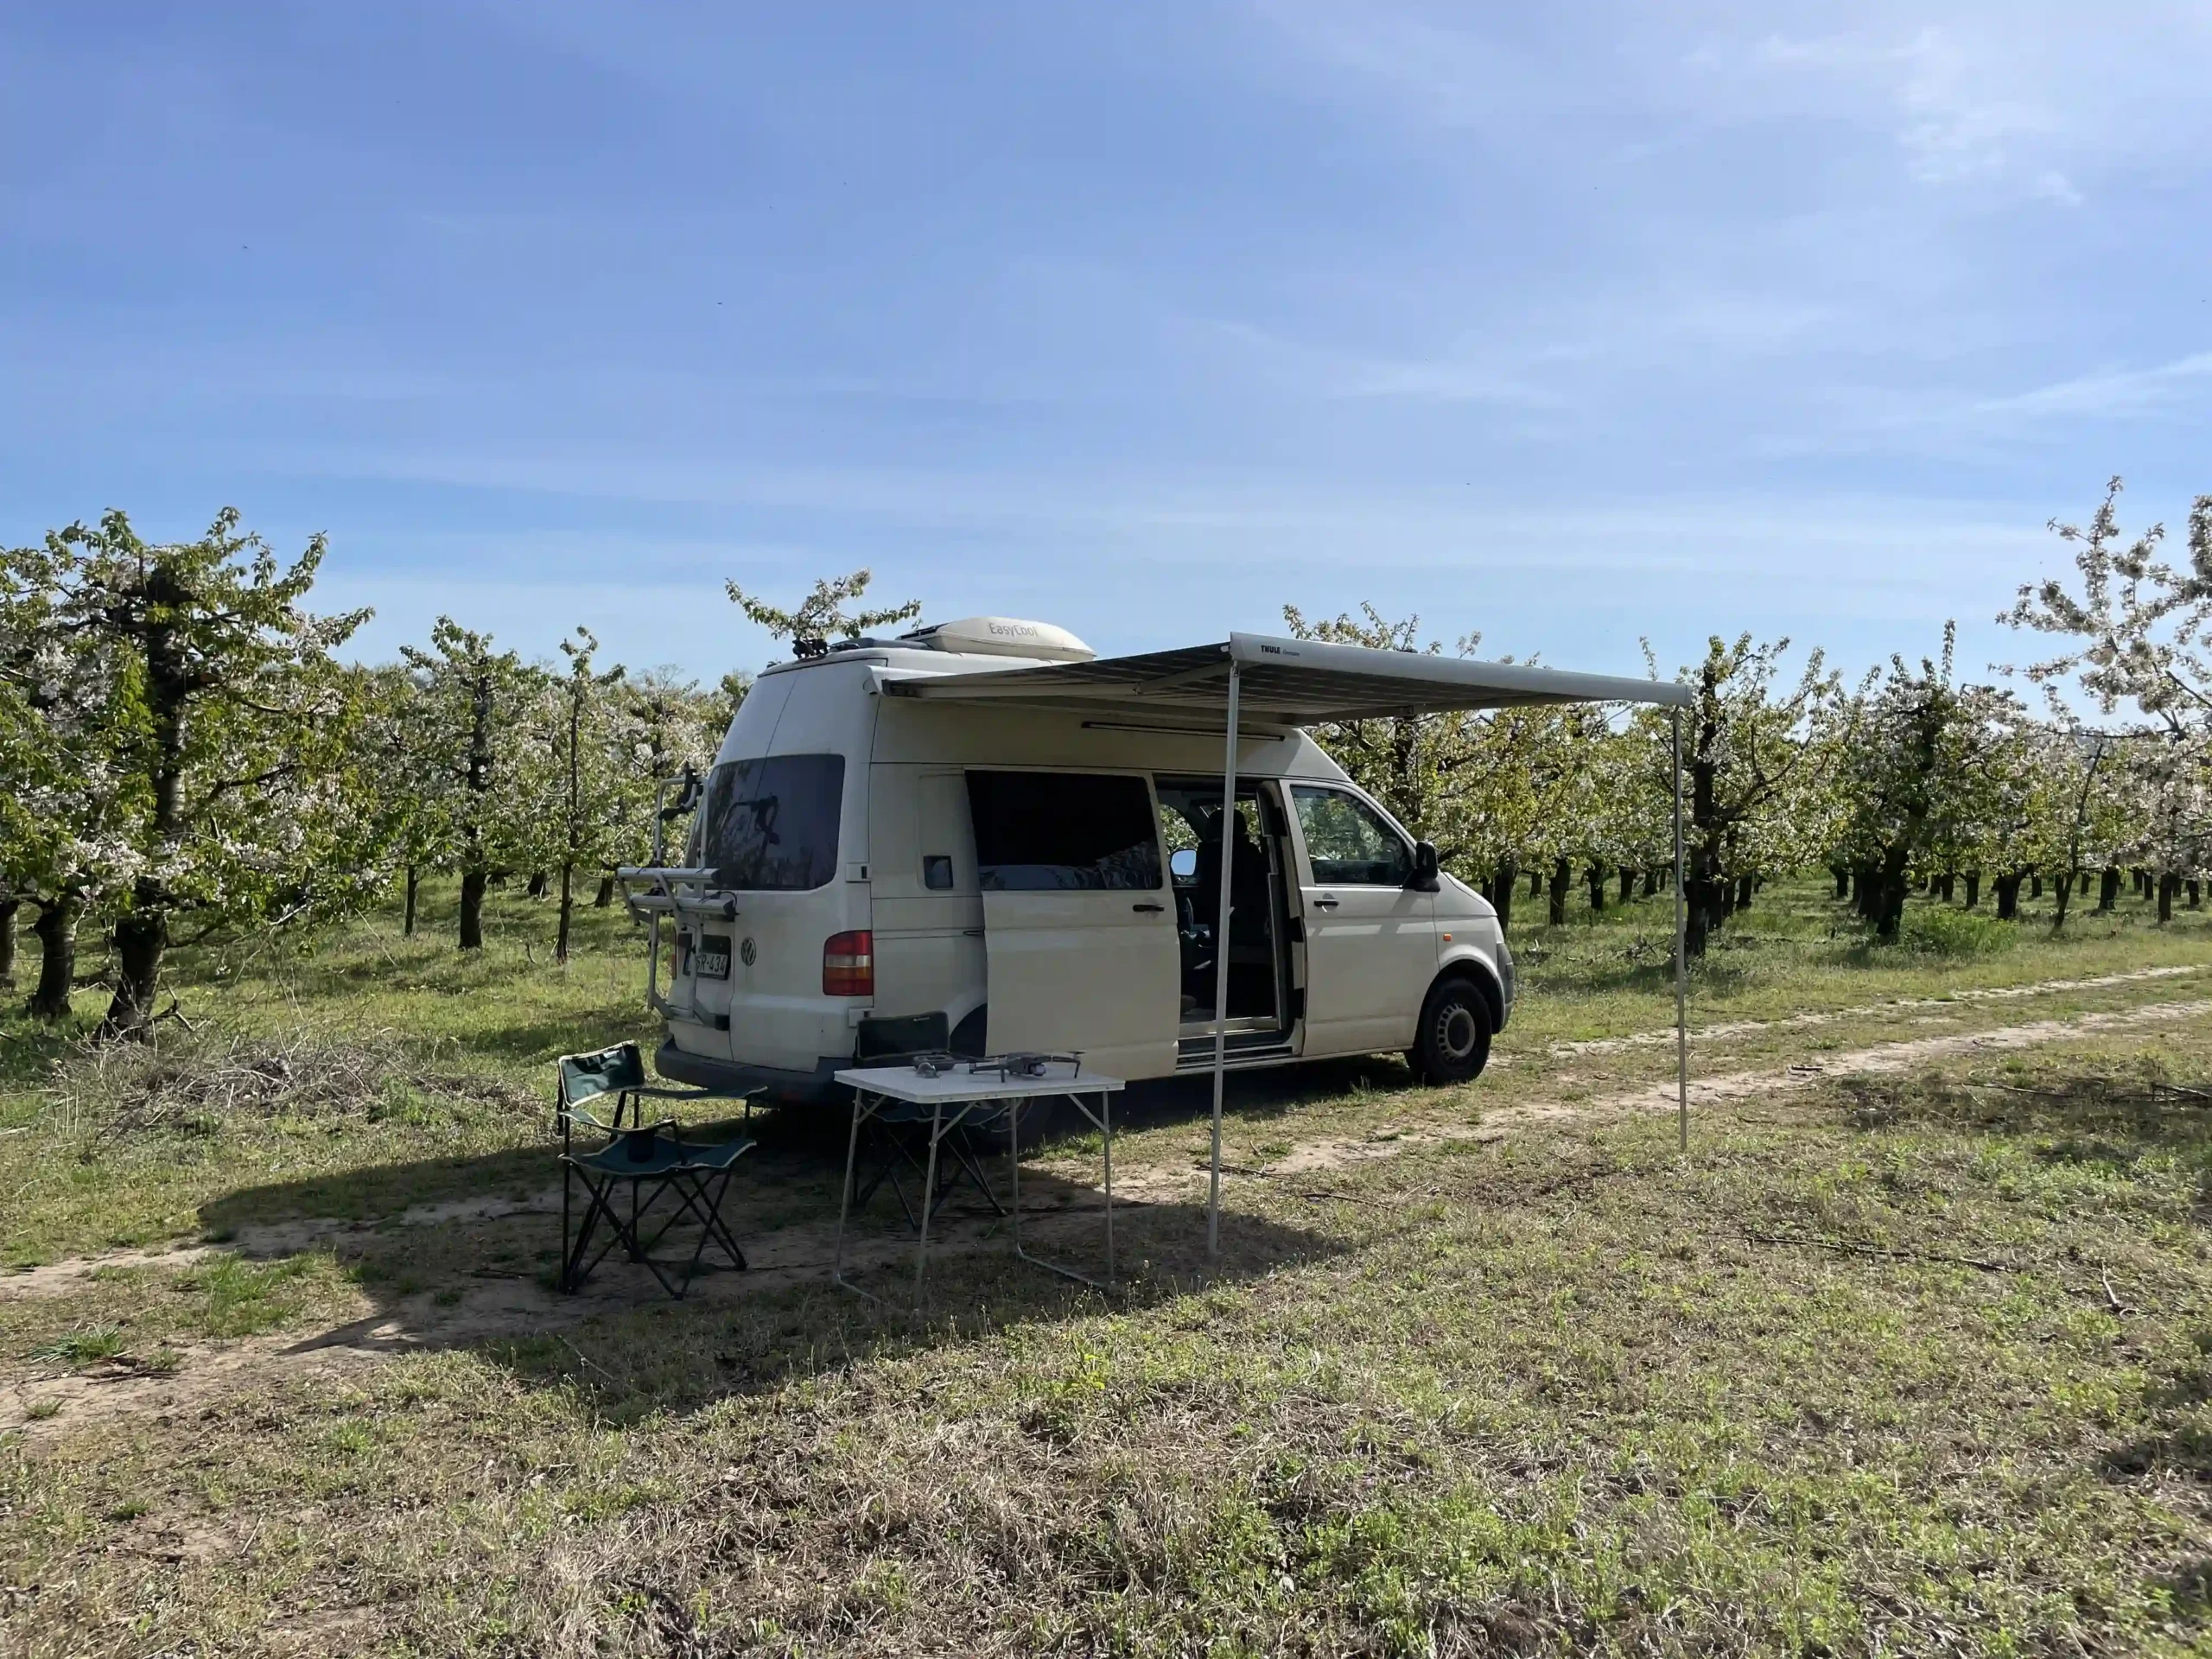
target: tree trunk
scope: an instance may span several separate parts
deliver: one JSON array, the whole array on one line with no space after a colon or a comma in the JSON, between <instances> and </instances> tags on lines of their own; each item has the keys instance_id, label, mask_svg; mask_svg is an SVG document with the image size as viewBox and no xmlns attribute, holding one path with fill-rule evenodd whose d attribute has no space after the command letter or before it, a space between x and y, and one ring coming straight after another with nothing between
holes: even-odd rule
<instances>
[{"instance_id":1,"label":"tree trunk","mask_svg":"<svg viewBox=\"0 0 2212 1659\"><path fill-rule=\"evenodd\" d=\"M1851 889L1851 873L1847 865L1833 865L1829 867L1834 883L1834 898L1837 900L1844 900L1849 897Z\"/></svg>"},{"instance_id":2,"label":"tree trunk","mask_svg":"<svg viewBox=\"0 0 2212 1659\"><path fill-rule=\"evenodd\" d=\"M1751 875L1744 875L1738 880L1735 908L1738 912L1745 912L1751 908L1755 890L1755 878Z\"/></svg>"},{"instance_id":3,"label":"tree trunk","mask_svg":"<svg viewBox=\"0 0 2212 1659\"><path fill-rule=\"evenodd\" d=\"M1508 859L1495 869L1488 896L1497 914L1501 932L1510 927L1511 911L1518 880L1518 870L1514 861Z\"/></svg>"},{"instance_id":4,"label":"tree trunk","mask_svg":"<svg viewBox=\"0 0 2212 1659\"><path fill-rule=\"evenodd\" d=\"M601 878L594 902L594 908L605 909L611 907L616 888L616 883L612 876Z\"/></svg>"},{"instance_id":5,"label":"tree trunk","mask_svg":"<svg viewBox=\"0 0 2212 1659\"><path fill-rule=\"evenodd\" d=\"M49 901L40 900L40 912L32 930L41 943L42 955L39 978L26 1011L32 1016L49 1020L67 1019L70 1012L70 1000L74 981L76 944L75 932L80 903L73 894Z\"/></svg>"},{"instance_id":6,"label":"tree trunk","mask_svg":"<svg viewBox=\"0 0 2212 1659\"><path fill-rule=\"evenodd\" d=\"M547 873L542 870L531 874L526 888L526 897L534 899L543 899L549 891L550 880Z\"/></svg>"},{"instance_id":7,"label":"tree trunk","mask_svg":"<svg viewBox=\"0 0 2212 1659\"><path fill-rule=\"evenodd\" d=\"M2092 873L2086 869L2079 873L2079 896L2085 898L2091 893L2094 877Z\"/></svg>"},{"instance_id":8,"label":"tree trunk","mask_svg":"<svg viewBox=\"0 0 2212 1659\"><path fill-rule=\"evenodd\" d=\"M1590 908L1596 912L1603 912L1606 906L1606 884L1607 872L1605 867L1599 863L1593 862L1587 868L1586 875L1590 896Z\"/></svg>"},{"instance_id":9,"label":"tree trunk","mask_svg":"<svg viewBox=\"0 0 2212 1659\"><path fill-rule=\"evenodd\" d=\"M1549 884L1548 924L1554 926L1564 925L1567 917L1567 899L1573 878L1569 861L1561 856L1555 861Z\"/></svg>"},{"instance_id":10,"label":"tree trunk","mask_svg":"<svg viewBox=\"0 0 2212 1659\"><path fill-rule=\"evenodd\" d=\"M2054 936L2062 931L2067 918L2069 899L2074 889L2075 877L2071 872L2056 879L2054 883L2055 904L2052 931Z\"/></svg>"},{"instance_id":11,"label":"tree trunk","mask_svg":"<svg viewBox=\"0 0 2212 1659\"><path fill-rule=\"evenodd\" d=\"M2031 875L2031 888L2030 896L2033 899L2039 899L2043 896L2044 882L2040 874L2037 873Z\"/></svg>"},{"instance_id":12,"label":"tree trunk","mask_svg":"<svg viewBox=\"0 0 2212 1659\"><path fill-rule=\"evenodd\" d=\"M1700 868L1700 860L1692 860L1684 884L1684 949L1687 956L1700 957L1706 953L1711 932L1721 925L1723 918L1719 895L1728 884Z\"/></svg>"},{"instance_id":13,"label":"tree trunk","mask_svg":"<svg viewBox=\"0 0 2212 1659\"><path fill-rule=\"evenodd\" d=\"M2097 907L2098 914L2115 911L2120 887L2120 871L2115 867L2107 867L2102 874Z\"/></svg>"},{"instance_id":14,"label":"tree trunk","mask_svg":"<svg viewBox=\"0 0 2212 1659\"><path fill-rule=\"evenodd\" d=\"M1901 848L1891 850L1880 872L1878 885L1878 901L1873 918L1878 939L1885 943L1894 943L1899 933L1910 883L1906 865L1909 855Z\"/></svg>"},{"instance_id":15,"label":"tree trunk","mask_svg":"<svg viewBox=\"0 0 2212 1659\"><path fill-rule=\"evenodd\" d=\"M487 874L482 868L465 871L461 881L459 933L459 945L461 950L480 949L483 944L481 914L487 882Z\"/></svg>"},{"instance_id":16,"label":"tree trunk","mask_svg":"<svg viewBox=\"0 0 2212 1659\"><path fill-rule=\"evenodd\" d=\"M111 936L118 977L110 1006L99 1030L101 1037L142 1039L147 1035L153 1018L160 971L168 939L166 912L152 908L128 912L118 919Z\"/></svg>"},{"instance_id":17,"label":"tree trunk","mask_svg":"<svg viewBox=\"0 0 2212 1659\"><path fill-rule=\"evenodd\" d=\"M555 957L557 964L565 964L569 959L571 921L573 908L572 881L572 866L564 861L560 869L559 904Z\"/></svg>"},{"instance_id":18,"label":"tree trunk","mask_svg":"<svg viewBox=\"0 0 2212 1659\"><path fill-rule=\"evenodd\" d=\"M2149 898L2152 891L2151 873L2144 867L2133 867L2128 873L2131 890L2138 897Z\"/></svg>"},{"instance_id":19,"label":"tree trunk","mask_svg":"<svg viewBox=\"0 0 2212 1659\"><path fill-rule=\"evenodd\" d=\"M2162 872L2157 879L2158 922L2162 925L2170 924L2172 915L2172 901L2179 879L2171 872Z\"/></svg>"},{"instance_id":20,"label":"tree trunk","mask_svg":"<svg viewBox=\"0 0 2212 1659\"><path fill-rule=\"evenodd\" d=\"M1655 895L1658 888L1658 872L1656 868L1647 867L1643 874L1641 896L1648 899Z\"/></svg>"},{"instance_id":21,"label":"tree trunk","mask_svg":"<svg viewBox=\"0 0 2212 1659\"><path fill-rule=\"evenodd\" d=\"M2009 921L2017 919L2018 892L2022 878L2017 874L1998 876L1994 882L1998 920Z\"/></svg>"},{"instance_id":22,"label":"tree trunk","mask_svg":"<svg viewBox=\"0 0 2212 1659\"><path fill-rule=\"evenodd\" d=\"M406 867L403 937L412 938L416 931L420 874L416 867L411 864Z\"/></svg>"},{"instance_id":23,"label":"tree trunk","mask_svg":"<svg viewBox=\"0 0 2212 1659\"><path fill-rule=\"evenodd\" d=\"M1543 892L1544 876L1541 869L1532 868L1529 874L1529 898L1534 899L1542 896Z\"/></svg>"},{"instance_id":24,"label":"tree trunk","mask_svg":"<svg viewBox=\"0 0 2212 1659\"><path fill-rule=\"evenodd\" d=\"M1635 896L1636 874L1632 867L1623 866L1618 874L1619 882L1618 902L1625 906Z\"/></svg>"},{"instance_id":25,"label":"tree trunk","mask_svg":"<svg viewBox=\"0 0 2212 1659\"><path fill-rule=\"evenodd\" d=\"M2201 884L2199 879L2192 878L2186 881L2186 907L2191 910L2199 909L2201 899ZM0 978L0 983L5 983L4 978Z\"/></svg>"},{"instance_id":26,"label":"tree trunk","mask_svg":"<svg viewBox=\"0 0 2212 1659\"><path fill-rule=\"evenodd\" d=\"M1935 879L1932 884L1936 897L1942 902L1947 904L1952 902L1955 897L1955 874L1948 871Z\"/></svg>"},{"instance_id":27,"label":"tree trunk","mask_svg":"<svg viewBox=\"0 0 2212 1659\"><path fill-rule=\"evenodd\" d=\"M16 983L15 964L17 938L17 923L21 900L13 897L0 899L0 990L13 990Z\"/></svg>"}]
</instances>

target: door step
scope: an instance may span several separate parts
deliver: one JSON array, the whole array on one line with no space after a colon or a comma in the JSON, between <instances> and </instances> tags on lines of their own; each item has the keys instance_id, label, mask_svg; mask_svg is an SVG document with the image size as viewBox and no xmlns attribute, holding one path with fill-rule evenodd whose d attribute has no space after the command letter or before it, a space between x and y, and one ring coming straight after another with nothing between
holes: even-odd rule
<instances>
[{"instance_id":1,"label":"door step","mask_svg":"<svg viewBox=\"0 0 2212 1659\"><path fill-rule=\"evenodd\" d=\"M1283 1032L1278 1031L1228 1034L1225 1059L1231 1065L1259 1064L1296 1058L1294 1046ZM1178 1045L1177 1071L1205 1071L1213 1065L1215 1039L1211 1033L1205 1035L1179 1038Z\"/></svg>"}]
</instances>

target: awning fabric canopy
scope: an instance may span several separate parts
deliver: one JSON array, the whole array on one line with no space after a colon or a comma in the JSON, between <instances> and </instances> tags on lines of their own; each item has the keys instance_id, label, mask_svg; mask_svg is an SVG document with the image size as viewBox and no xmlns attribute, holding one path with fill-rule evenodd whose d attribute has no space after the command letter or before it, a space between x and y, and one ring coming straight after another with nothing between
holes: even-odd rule
<instances>
[{"instance_id":1,"label":"awning fabric canopy","mask_svg":"<svg viewBox=\"0 0 2212 1659\"><path fill-rule=\"evenodd\" d=\"M1616 702L1687 707L1691 691L1678 683L1234 632L1226 642L1074 664L893 680L883 684L886 694L912 698L1077 709L1101 708L1220 718L1232 665L1237 671L1242 717L1255 723L1296 726L1507 706Z\"/></svg>"}]
</instances>

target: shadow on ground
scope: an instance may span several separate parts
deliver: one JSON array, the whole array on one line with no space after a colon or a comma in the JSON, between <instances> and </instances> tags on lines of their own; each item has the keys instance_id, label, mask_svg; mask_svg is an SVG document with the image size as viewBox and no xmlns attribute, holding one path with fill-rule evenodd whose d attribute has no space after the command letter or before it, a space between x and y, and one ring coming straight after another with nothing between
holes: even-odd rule
<instances>
[{"instance_id":1,"label":"shadow on ground","mask_svg":"<svg viewBox=\"0 0 2212 1659\"><path fill-rule=\"evenodd\" d=\"M681 1302L669 1299L645 1268L611 1255L576 1294L556 1289L563 1198L554 1146L380 1166L336 1177L240 1189L202 1207L207 1232L251 1260L326 1250L345 1267L372 1306L358 1319L280 1345L273 1361L461 1348L488 1355L525 1381L578 1389L602 1415L686 1409L874 1357L1027 1323L1154 1303L1203 1286L1256 1278L1346 1248L1328 1232L1240 1213L1224 1218L1219 1260L1208 1258L1204 1196L1117 1196L1114 1208L1115 1284L1100 1291L1015 1259L1008 1223L970 1182L960 1185L932 1223L928 1273L917 1300L914 1231L889 1182L855 1215L847 1246L847 1274L870 1294L860 1296L830 1284L848 1122L842 1109L789 1109L740 1122L688 1123L686 1132L710 1141L749 1132L758 1142L728 1186L722 1215L748 1258L747 1270L702 1273ZM1096 1178L1065 1174L1095 1143L1062 1141L1054 1124L1045 1130L1053 1169L1025 1161L1020 1184L1023 1241L1031 1252L1101 1278L1105 1261L1104 1201ZM1266 1117L1358 1084L1378 1090L1413 1086L1402 1065L1379 1060L1231 1077L1228 1109L1239 1118ZM1211 1080L1198 1077L1132 1088L1122 1099L1118 1127L1205 1126L1211 1111ZM981 1142L976 1160L999 1200L1008 1195L1005 1145ZM688 1255L689 1234L671 1244Z\"/></svg>"}]
</instances>

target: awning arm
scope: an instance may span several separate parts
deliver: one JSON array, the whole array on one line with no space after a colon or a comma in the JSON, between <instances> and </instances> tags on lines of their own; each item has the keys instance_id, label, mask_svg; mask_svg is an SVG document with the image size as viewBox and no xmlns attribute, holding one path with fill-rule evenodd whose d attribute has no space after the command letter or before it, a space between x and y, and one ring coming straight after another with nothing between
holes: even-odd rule
<instances>
[{"instance_id":1,"label":"awning arm","mask_svg":"<svg viewBox=\"0 0 2212 1659\"><path fill-rule=\"evenodd\" d=\"M1686 1154L1688 1145L1687 1023L1686 903L1684 887L1684 844L1681 708L1671 709L1673 779L1673 824L1675 858L1675 952L1678 1076L1678 1148Z\"/></svg>"},{"instance_id":2,"label":"awning arm","mask_svg":"<svg viewBox=\"0 0 2212 1659\"><path fill-rule=\"evenodd\" d=\"M1236 837L1234 833L1236 798L1236 771L1241 674L1232 658L1228 677L1223 805L1220 817L1222 846L1217 931L1213 943L1216 956L1213 1071L1207 1241L1208 1261L1217 1261L1222 1162L1222 1134L1225 1077L1233 861Z\"/></svg>"}]
</instances>

